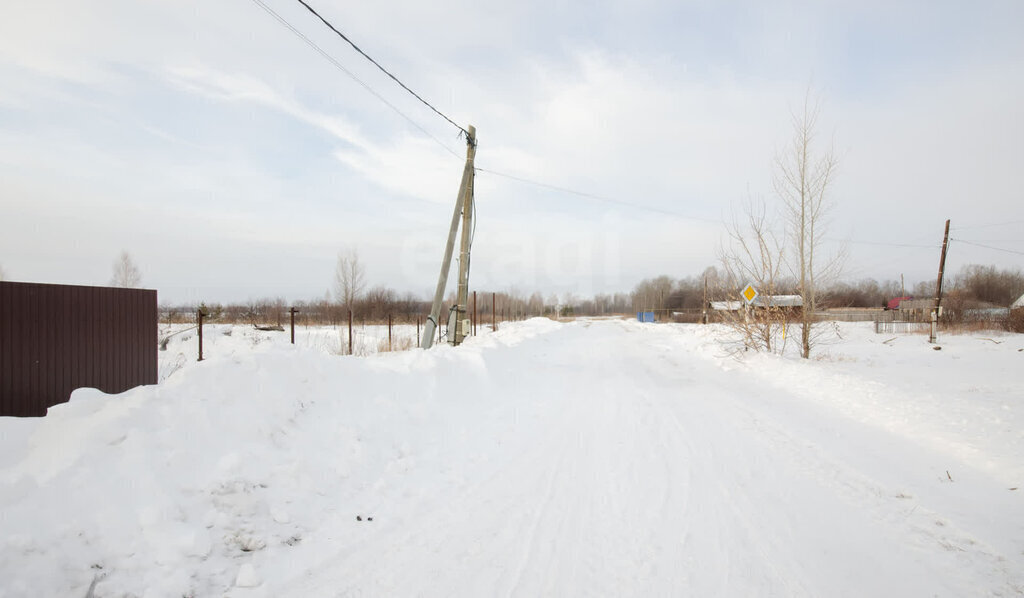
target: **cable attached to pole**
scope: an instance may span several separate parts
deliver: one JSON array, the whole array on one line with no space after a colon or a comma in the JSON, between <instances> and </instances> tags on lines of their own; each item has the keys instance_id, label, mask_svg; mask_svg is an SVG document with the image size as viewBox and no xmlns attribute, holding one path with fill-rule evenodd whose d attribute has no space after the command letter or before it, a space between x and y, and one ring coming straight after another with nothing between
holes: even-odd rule
<instances>
[{"instance_id":1,"label":"cable attached to pole","mask_svg":"<svg viewBox=\"0 0 1024 598\"><path fill-rule=\"evenodd\" d=\"M409 93L434 112L461 131L461 135L465 135L468 143L474 143L468 131L432 105L407 86L401 81L360 48L303 0L296 0L301 4L336 34L349 44L354 49Z\"/></svg>"}]
</instances>

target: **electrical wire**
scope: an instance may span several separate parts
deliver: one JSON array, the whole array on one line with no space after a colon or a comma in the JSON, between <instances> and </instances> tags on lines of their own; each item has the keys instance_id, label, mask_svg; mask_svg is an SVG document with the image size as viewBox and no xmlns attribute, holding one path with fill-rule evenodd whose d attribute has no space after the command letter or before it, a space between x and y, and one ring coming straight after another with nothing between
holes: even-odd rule
<instances>
[{"instance_id":1,"label":"electrical wire","mask_svg":"<svg viewBox=\"0 0 1024 598\"><path fill-rule=\"evenodd\" d=\"M477 219L477 203L475 200L475 195L474 184L471 178L469 189L470 195L472 199L472 211L471 216L472 226L468 242L467 262L467 266L466 270L467 274L467 289L468 287L468 277L471 271L469 267L471 263L471 250L475 238Z\"/></svg>"},{"instance_id":2,"label":"electrical wire","mask_svg":"<svg viewBox=\"0 0 1024 598\"><path fill-rule=\"evenodd\" d=\"M348 70L337 60L261 0L252 0L256 4L337 68L450 154L461 160L461 156ZM493 170L476 167L477 171L535 186L549 189L587 199L629 208L664 214L687 220L719 224L719 220L688 215L671 210L638 204L513 175ZM296 0L360 54L422 103L455 127L470 141L469 132L421 97L366 53L303 0ZM910 248L935 248L939 245L923 245L850 240L846 239L830 239L836 241L868 245ZM978 247L1015 254L1024 255L1024 252L995 247L960 239L950 239ZM1024 220L963 227L954 227L953 230L964 230L1016 224ZM473 228L471 239L475 237L476 221L476 201L473 205Z\"/></svg>"},{"instance_id":3,"label":"electrical wire","mask_svg":"<svg viewBox=\"0 0 1024 598\"><path fill-rule=\"evenodd\" d=\"M1018 224L1024 223L1024 220L1016 220L1014 221L1002 222L979 225L970 226L962 227L959 226L951 227L951 230L969 230L982 228L986 228Z\"/></svg>"},{"instance_id":4,"label":"electrical wire","mask_svg":"<svg viewBox=\"0 0 1024 598\"><path fill-rule=\"evenodd\" d=\"M366 53L303 0L296 0L335 33L349 44L354 49L404 89L426 106L458 129L466 136L467 140L471 140L469 132L450 118L421 97Z\"/></svg>"},{"instance_id":5,"label":"electrical wire","mask_svg":"<svg viewBox=\"0 0 1024 598\"><path fill-rule=\"evenodd\" d=\"M550 189L584 198L627 207L665 214L683 219L717 224L721 224L720 220L697 217L683 214L675 211L632 203L609 197L593 194L512 175L478 167L477 171L486 173L513 180L523 183ZM894 243L852 240L848 239L826 238L826 241L853 243L858 244L919 249L939 249L941 245Z\"/></svg>"},{"instance_id":6,"label":"electrical wire","mask_svg":"<svg viewBox=\"0 0 1024 598\"><path fill-rule=\"evenodd\" d=\"M882 246L910 248L928 248L933 249L940 248L941 245L906 244L900 243L875 242L871 241L861 241L849 239L840 239L830 238L824 240L829 240L837 242L842 242L858 244Z\"/></svg>"},{"instance_id":7,"label":"electrical wire","mask_svg":"<svg viewBox=\"0 0 1024 598\"><path fill-rule=\"evenodd\" d=\"M973 242L961 239L956 239L952 238L949 240L959 242L974 246L988 249L998 251L1014 254L1020 255L1024 255L1024 252L1020 251L1013 250L995 247Z\"/></svg>"},{"instance_id":8,"label":"electrical wire","mask_svg":"<svg viewBox=\"0 0 1024 598\"><path fill-rule=\"evenodd\" d=\"M281 24L306 43L334 66L340 70L417 129L455 157L461 159L458 153L453 150L415 121L343 66L339 61L329 54L261 0L251 0Z\"/></svg>"},{"instance_id":9,"label":"electrical wire","mask_svg":"<svg viewBox=\"0 0 1024 598\"><path fill-rule=\"evenodd\" d=\"M546 188L588 199L621 206L674 216L681 219L720 224L718 220L693 216L670 210L637 204L613 198L575 190L543 182L528 179L496 171L477 167L477 171L535 186Z\"/></svg>"}]
</instances>

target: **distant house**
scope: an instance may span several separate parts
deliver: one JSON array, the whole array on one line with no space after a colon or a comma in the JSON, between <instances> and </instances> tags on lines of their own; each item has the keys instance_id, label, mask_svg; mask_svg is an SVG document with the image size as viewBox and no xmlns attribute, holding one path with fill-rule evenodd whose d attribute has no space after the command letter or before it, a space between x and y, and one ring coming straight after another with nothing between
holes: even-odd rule
<instances>
[{"instance_id":1,"label":"distant house","mask_svg":"<svg viewBox=\"0 0 1024 598\"><path fill-rule=\"evenodd\" d=\"M1023 295L1010 305L1011 310L1014 309L1024 309L1024 295Z\"/></svg>"},{"instance_id":2,"label":"distant house","mask_svg":"<svg viewBox=\"0 0 1024 598\"><path fill-rule=\"evenodd\" d=\"M751 306L755 309L763 309L771 307L776 308L783 308L794 311L799 311L802 307L802 297L798 295L778 295L770 296L761 294L757 296ZM713 311L739 311L745 306L745 301L713 301L709 303Z\"/></svg>"},{"instance_id":3,"label":"distant house","mask_svg":"<svg viewBox=\"0 0 1024 598\"><path fill-rule=\"evenodd\" d=\"M887 304L885 309L890 310L895 310L900 308L901 302L908 300L912 300L915 298L912 296L905 296L903 297L897 297L890 300Z\"/></svg>"},{"instance_id":4,"label":"distant house","mask_svg":"<svg viewBox=\"0 0 1024 598\"><path fill-rule=\"evenodd\" d=\"M711 309L715 311L740 311L745 303L742 301L711 301L710 304Z\"/></svg>"}]
</instances>

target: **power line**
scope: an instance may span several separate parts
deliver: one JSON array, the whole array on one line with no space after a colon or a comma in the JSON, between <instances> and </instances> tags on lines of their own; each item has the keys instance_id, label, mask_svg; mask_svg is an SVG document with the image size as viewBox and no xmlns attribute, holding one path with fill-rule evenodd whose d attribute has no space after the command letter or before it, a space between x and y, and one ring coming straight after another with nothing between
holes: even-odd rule
<instances>
[{"instance_id":1,"label":"power line","mask_svg":"<svg viewBox=\"0 0 1024 598\"><path fill-rule=\"evenodd\" d=\"M281 24L306 43L334 66L344 73L413 126L454 156L461 159L457 153L399 109L347 69L338 61L267 5L261 0L252 0Z\"/></svg>"},{"instance_id":2,"label":"power line","mask_svg":"<svg viewBox=\"0 0 1024 598\"><path fill-rule=\"evenodd\" d=\"M410 124L434 141L457 159L462 159L457 153L357 77L329 54L261 0L252 0L281 24L306 43L337 68L398 114ZM483 168L476 168L476 172L483 172L522 183L550 189L583 198L626 207L664 214L683 219L718 224L720 220L705 218L683 214L679 212L634 203L516 176ZM457 128L469 138L468 131L435 108L380 65L318 13L303 0L296 0L363 56L426 106ZM911 248L935 248L935 245L923 245L862 241L846 239L830 239L836 241L870 245ZM994 247L959 239L950 239L989 249L1023 255L1023 252ZM1024 222L1024 220L965 227L959 227L954 230L962 230L1014 224Z\"/></svg>"},{"instance_id":3,"label":"power line","mask_svg":"<svg viewBox=\"0 0 1024 598\"><path fill-rule=\"evenodd\" d=\"M683 219L720 224L720 220L697 217L670 210L637 204L605 196L598 195L516 176L478 167L475 170L522 183L550 189L588 199L635 209L639 209L669 215Z\"/></svg>"},{"instance_id":4,"label":"power line","mask_svg":"<svg viewBox=\"0 0 1024 598\"><path fill-rule=\"evenodd\" d=\"M355 49L356 51L367 59L399 85L422 103L455 127L459 129L466 138L471 141L471 137L466 129L459 125L420 96L403 83L396 77L366 53L303 0L296 0L301 4L335 33Z\"/></svg>"},{"instance_id":5,"label":"power line","mask_svg":"<svg viewBox=\"0 0 1024 598\"><path fill-rule=\"evenodd\" d=\"M883 246L913 248L928 248L932 249L940 247L942 245L927 245L915 244L893 243L882 242L860 241L849 239L834 239L827 239L828 240L858 244Z\"/></svg>"},{"instance_id":6,"label":"power line","mask_svg":"<svg viewBox=\"0 0 1024 598\"><path fill-rule=\"evenodd\" d=\"M975 239L970 242L979 243L1024 243L1024 239L985 239L979 240Z\"/></svg>"},{"instance_id":7,"label":"power line","mask_svg":"<svg viewBox=\"0 0 1024 598\"><path fill-rule=\"evenodd\" d=\"M952 227L951 230L968 230L982 228L988 228L993 227L1010 225L1024 223L1024 220L1017 220L1015 221L1002 222L979 225L963 227Z\"/></svg>"},{"instance_id":8,"label":"power line","mask_svg":"<svg viewBox=\"0 0 1024 598\"><path fill-rule=\"evenodd\" d=\"M1013 250L995 247L973 242L960 239L951 239L951 240L963 243L970 245L998 251L1020 255L1024 255L1024 252L1020 251Z\"/></svg>"}]
</instances>

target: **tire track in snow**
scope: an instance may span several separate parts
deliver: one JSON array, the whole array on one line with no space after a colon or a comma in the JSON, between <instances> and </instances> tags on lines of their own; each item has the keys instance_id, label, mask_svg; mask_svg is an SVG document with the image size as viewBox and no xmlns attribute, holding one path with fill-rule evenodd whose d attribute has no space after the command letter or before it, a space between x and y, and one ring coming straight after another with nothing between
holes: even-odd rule
<instances>
[{"instance_id":1,"label":"tire track in snow","mask_svg":"<svg viewBox=\"0 0 1024 598\"><path fill-rule=\"evenodd\" d=\"M898 520L907 510L870 475L833 453L834 443L805 436L807 421L771 411L772 403L742 397L758 389L756 380L740 371L723 372L671 342L670 329L599 323L571 326L482 353L493 386L508 385L515 391L500 394L500 401L516 401L519 426L502 429L500 417L480 424L507 444L485 446L487 466L464 469L464 482L444 493L436 489L400 523L363 532L358 550L326 559L305 584L281 595L313 595L326 588L351 588L369 595L619 595L714 594L841 595L946 593L964 588L1006 590L1007 571L992 570L992 583L977 585L977 570L988 567L988 556L935 558L933 549L912 539L928 532ZM967 575L949 573L966 564Z\"/></svg>"},{"instance_id":2,"label":"tire track in snow","mask_svg":"<svg viewBox=\"0 0 1024 598\"><path fill-rule=\"evenodd\" d=\"M954 525L938 511L934 511L919 503L910 508L897 497L898 492L875 479L870 473L852 466L848 460L833 454L834 448L843 443L814 441L801 434L800 424L806 425L806 421L790 417L782 418L771 402L758 392L762 387L759 376L751 376L737 384L735 371L728 373L717 371L714 377L731 379L719 384L735 387L741 391L723 395L722 400L733 412L727 421L742 428L748 440L774 453L778 464L804 479L813 482L860 515L866 515L867 524L876 528L889 542L923 551L936 552L936 546L941 547L937 560L947 563L932 576L943 579L936 592L955 588L961 593L977 592L977 580L963 580L947 573L963 567L966 558L973 569L987 570L991 593L1020 593L1020 576L1007 567L1007 560L999 551L979 540L971 533ZM737 517L746 518L755 509L744 508L734 510ZM896 452L906 454L910 449L905 447ZM752 475L751 480L764 476Z\"/></svg>"}]
</instances>

